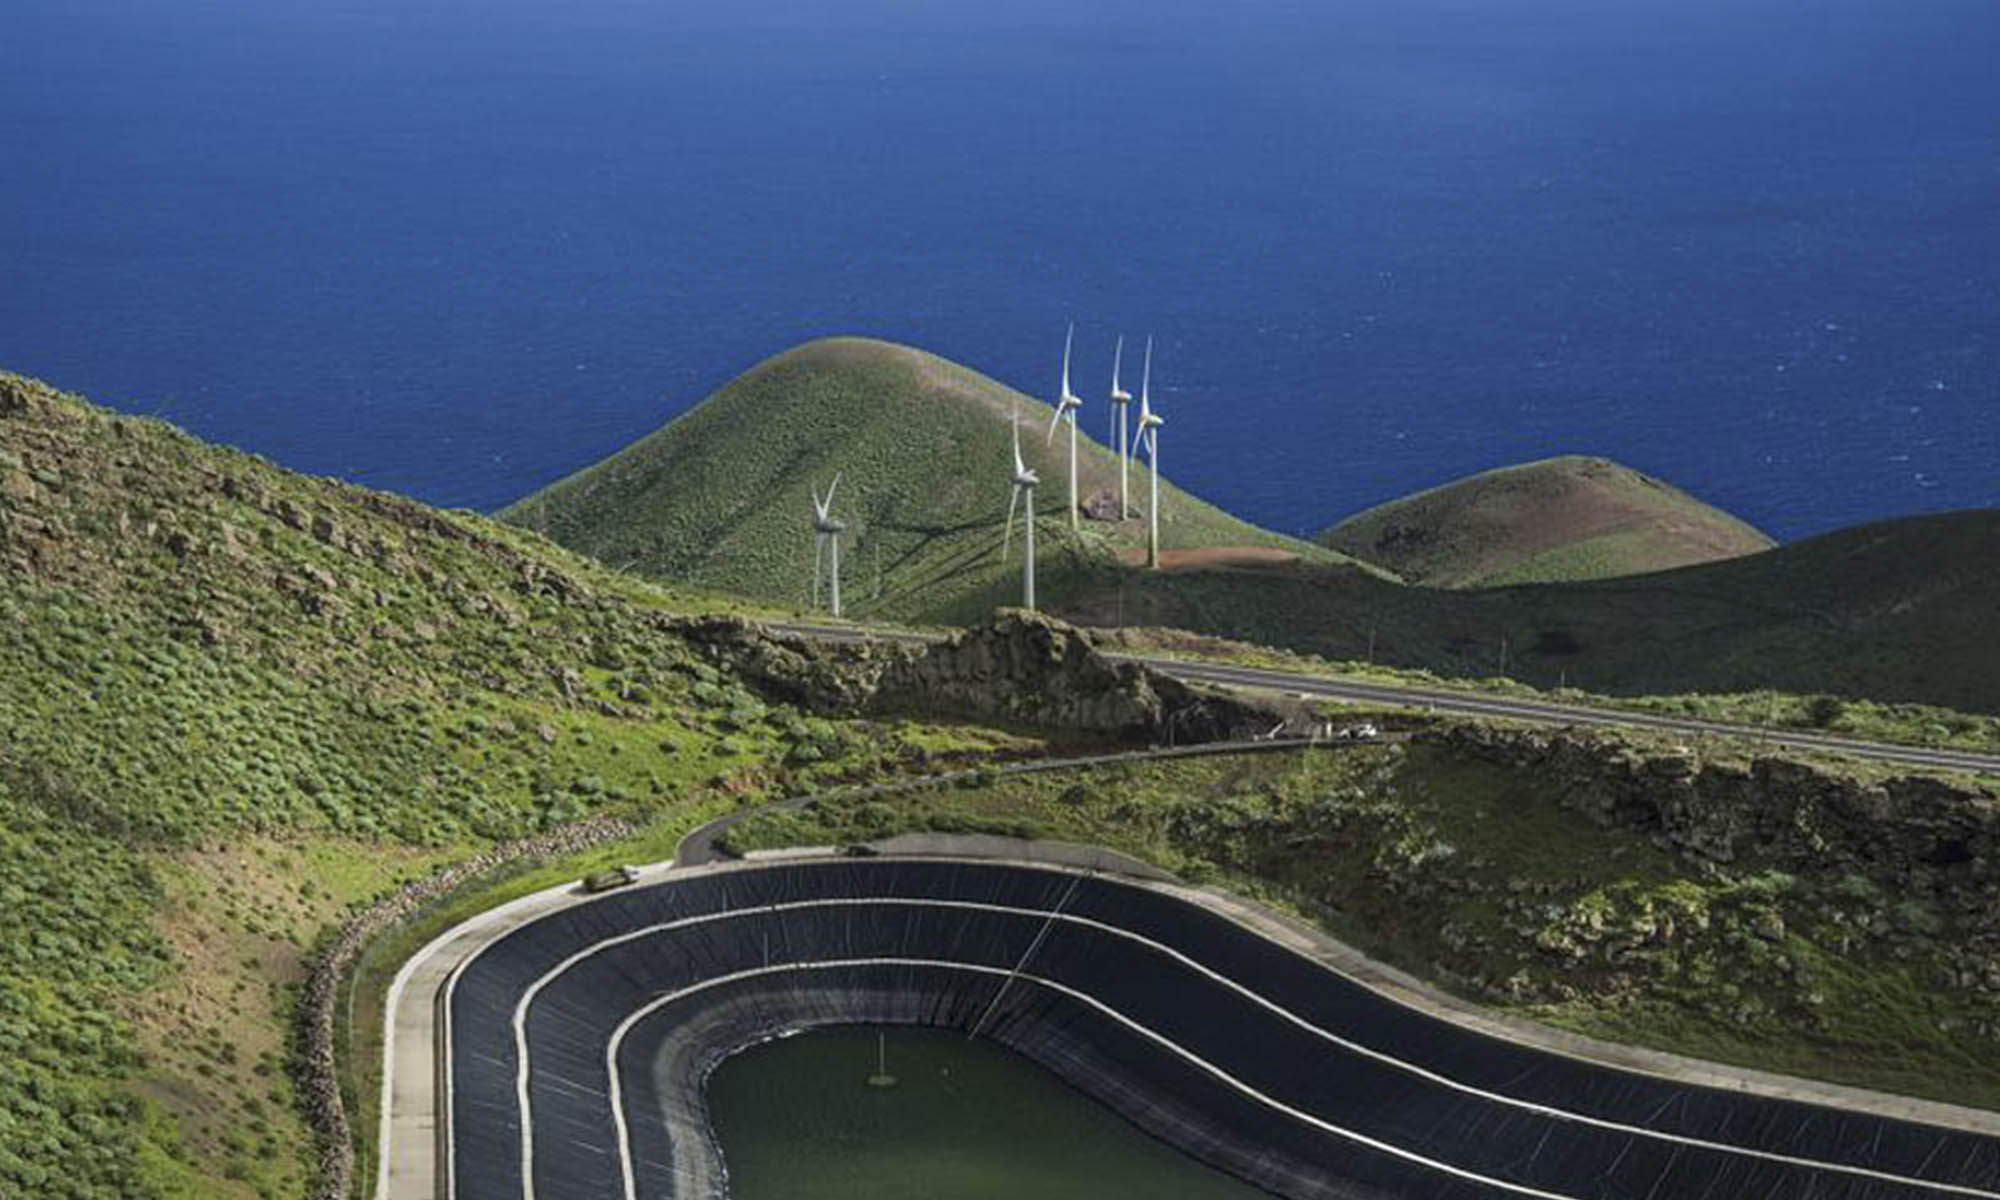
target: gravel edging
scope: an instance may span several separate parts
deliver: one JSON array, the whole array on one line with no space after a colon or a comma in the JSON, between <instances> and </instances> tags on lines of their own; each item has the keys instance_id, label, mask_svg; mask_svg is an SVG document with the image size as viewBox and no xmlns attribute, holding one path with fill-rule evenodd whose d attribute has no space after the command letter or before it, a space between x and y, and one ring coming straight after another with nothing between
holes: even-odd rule
<instances>
[{"instance_id":1,"label":"gravel edging","mask_svg":"<svg viewBox=\"0 0 2000 1200\"><path fill-rule=\"evenodd\" d=\"M595 817L530 837L499 845L410 882L348 919L315 955L302 991L295 1031L299 1048L293 1072L299 1093L299 1104L316 1144L315 1180L308 1194L311 1200L350 1200L353 1194L356 1155L351 1126L340 1088L335 1028L342 983L369 942L441 897L498 868L524 858L553 857L573 853L638 833L639 827L621 818Z\"/></svg>"}]
</instances>

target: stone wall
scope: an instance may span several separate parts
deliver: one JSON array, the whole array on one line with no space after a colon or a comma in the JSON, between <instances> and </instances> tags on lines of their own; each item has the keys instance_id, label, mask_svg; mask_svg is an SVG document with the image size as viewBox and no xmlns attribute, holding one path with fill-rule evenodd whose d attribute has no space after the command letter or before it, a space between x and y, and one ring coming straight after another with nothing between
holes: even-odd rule
<instances>
[{"instance_id":1,"label":"stone wall","mask_svg":"<svg viewBox=\"0 0 2000 1200\"><path fill-rule=\"evenodd\" d=\"M317 952L303 989L297 1024L298 1050L294 1066L300 1105L317 1142L311 1200L348 1200L355 1193L355 1150L351 1125L340 1089L335 1018L345 982L368 943L444 895L515 860L564 855L633 834L634 827L622 820L600 816L491 849L410 883L349 919Z\"/></svg>"}]
</instances>

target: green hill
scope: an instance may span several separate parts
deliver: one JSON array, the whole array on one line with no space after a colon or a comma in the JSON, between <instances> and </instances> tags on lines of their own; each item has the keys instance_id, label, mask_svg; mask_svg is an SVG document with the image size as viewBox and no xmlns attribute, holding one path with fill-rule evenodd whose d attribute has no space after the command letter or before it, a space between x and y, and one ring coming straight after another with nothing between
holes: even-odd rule
<instances>
[{"instance_id":1,"label":"green hill","mask_svg":"<svg viewBox=\"0 0 2000 1200\"><path fill-rule=\"evenodd\" d=\"M1601 458L1565 456L1484 472L1368 509L1318 534L1315 542L1394 571L1408 581L1437 587L1470 587L1603 578L1644 573L1756 553L1774 546L1772 540L1743 522L1662 481Z\"/></svg>"},{"instance_id":2,"label":"green hill","mask_svg":"<svg viewBox=\"0 0 2000 1200\"><path fill-rule=\"evenodd\" d=\"M810 490L842 475L834 513L850 525L842 548L845 608L851 615L937 621L969 620L1018 595L1019 556L1002 566L1002 524L1009 502L1010 417L1019 407L1024 458L1037 470L1038 560L1044 588L1063 572L1143 554L1145 521L1084 519L1080 534L1067 529L1067 435L1044 444L1051 408L966 368L918 350L873 340L846 338L812 342L761 363L673 422L617 453L507 508L499 516L615 566L679 583L720 589L804 608L809 601L812 567ZM1273 569L1292 562L1339 562L1331 552L1250 526L1163 481L1161 535L1169 567L1215 565ZM1115 516L1118 479L1117 454L1080 437L1079 492L1087 507ZM1145 496L1145 466L1132 464L1134 512ZM1172 462L1171 426L1162 449Z\"/></svg>"},{"instance_id":3,"label":"green hill","mask_svg":"<svg viewBox=\"0 0 2000 1200\"><path fill-rule=\"evenodd\" d=\"M257 457L203 444L162 423L118 415L0 373L0 1196L115 1198L301 1196L313 1154L288 1076L287 996L315 939L355 901L506 839L607 812L671 833L782 771L869 770L966 734L821 719L767 701L686 635L675 615L706 603L614 572L507 525L277 468Z\"/></svg>"},{"instance_id":4,"label":"green hill","mask_svg":"<svg viewBox=\"0 0 2000 1200\"><path fill-rule=\"evenodd\" d=\"M2000 712L2000 653L1986 632L2000 599L2000 579L1982 567L2000 557L2000 513L1976 512L1884 522L1774 549L1758 532L1660 482L1599 459L1567 458L1491 473L1365 513L1338 528L1423 529L1396 555L1342 542L1392 560L1379 566L1254 528L1162 482L1167 571L1132 569L1144 541L1144 523L1086 520L1077 535L1064 522L1066 455L1041 441L1050 409L976 373L915 349L858 338L813 342L760 364L666 427L503 511L501 517L624 570L804 608L811 588L810 489L844 472L837 514L851 524L844 552L847 612L858 617L962 624L1018 597L1019 561L999 562L1010 455L1008 417L1019 404L1025 457L1040 470L1040 603L1048 611L1088 625L1172 627L1325 655L1476 677L1504 671L1531 682L1627 694L1784 688ZM1088 441L1081 494L1115 497L1117 457ZM1410 586L1385 567L1430 581L1481 587ZM1630 574L1682 556L1719 560Z\"/></svg>"}]
</instances>

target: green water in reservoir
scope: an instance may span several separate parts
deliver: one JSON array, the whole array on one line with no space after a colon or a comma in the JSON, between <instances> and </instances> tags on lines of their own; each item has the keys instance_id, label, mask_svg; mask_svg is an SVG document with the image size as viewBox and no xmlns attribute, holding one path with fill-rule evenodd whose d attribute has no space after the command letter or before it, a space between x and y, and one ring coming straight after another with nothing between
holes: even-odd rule
<instances>
[{"instance_id":1,"label":"green water in reservoir","mask_svg":"<svg viewBox=\"0 0 2000 1200\"><path fill-rule=\"evenodd\" d=\"M1028 1060L991 1043L947 1031L915 1028L838 1027L766 1043L725 1060L709 1080L709 1103L736 1200L1101 1200L1108 1196L1142 1196L1173 1200L1268 1200L1267 1194L1200 1164L1148 1135ZM876 1071L878 1032L886 1037L886 1065L895 1085L875 1088L867 1080Z\"/></svg>"}]
</instances>

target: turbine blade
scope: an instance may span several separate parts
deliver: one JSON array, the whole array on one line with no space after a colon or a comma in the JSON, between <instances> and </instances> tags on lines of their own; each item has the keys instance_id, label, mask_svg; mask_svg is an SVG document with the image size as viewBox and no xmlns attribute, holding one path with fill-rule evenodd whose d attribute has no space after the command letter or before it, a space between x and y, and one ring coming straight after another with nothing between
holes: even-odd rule
<instances>
[{"instance_id":1,"label":"turbine blade","mask_svg":"<svg viewBox=\"0 0 2000 1200\"><path fill-rule=\"evenodd\" d=\"M830 511L832 501L839 482L841 477L841 473L837 471L835 476L829 487L825 500L826 508Z\"/></svg>"},{"instance_id":2,"label":"turbine blade","mask_svg":"<svg viewBox=\"0 0 2000 1200\"><path fill-rule=\"evenodd\" d=\"M1066 336L1062 370L1061 395L1066 400L1071 393L1070 374L1071 349L1073 344L1074 325L1073 320L1069 325Z\"/></svg>"},{"instance_id":3,"label":"turbine blade","mask_svg":"<svg viewBox=\"0 0 2000 1200\"><path fill-rule=\"evenodd\" d=\"M1122 348L1124 339L1121 332L1117 339L1114 355L1114 366L1111 390L1114 397L1121 391L1120 382L1120 373L1122 362Z\"/></svg>"},{"instance_id":4,"label":"turbine blade","mask_svg":"<svg viewBox=\"0 0 2000 1200\"><path fill-rule=\"evenodd\" d=\"M1008 512L1004 525L1002 561L1006 561L1011 543L1011 535L1014 516L1020 496L1020 488L1017 486L1010 489L1010 500Z\"/></svg>"},{"instance_id":5,"label":"turbine blade","mask_svg":"<svg viewBox=\"0 0 2000 1200\"><path fill-rule=\"evenodd\" d=\"M1065 409L1060 403L1052 414L1052 418L1045 439L1045 445L1051 443L1055 432L1061 421Z\"/></svg>"},{"instance_id":6,"label":"turbine blade","mask_svg":"<svg viewBox=\"0 0 2000 1200\"><path fill-rule=\"evenodd\" d=\"M1148 402L1150 381L1150 366L1153 348L1153 338L1149 335L1147 341L1142 382L1142 412L1145 411Z\"/></svg>"}]
</instances>

